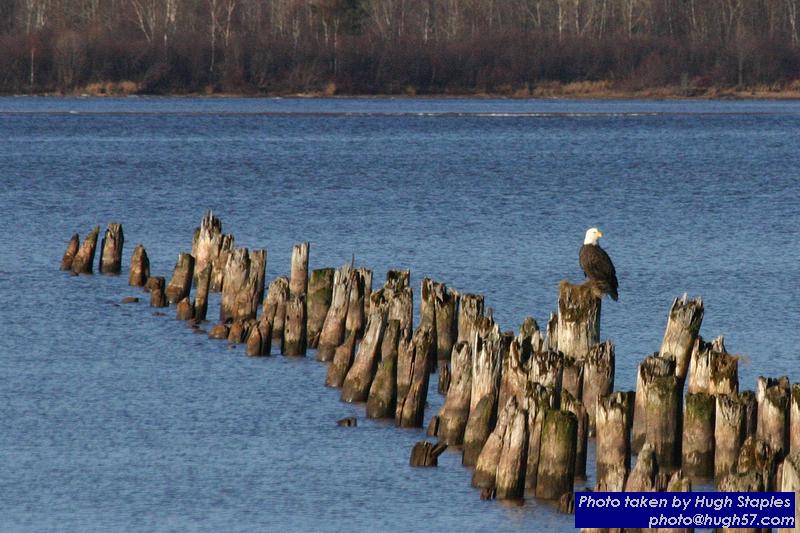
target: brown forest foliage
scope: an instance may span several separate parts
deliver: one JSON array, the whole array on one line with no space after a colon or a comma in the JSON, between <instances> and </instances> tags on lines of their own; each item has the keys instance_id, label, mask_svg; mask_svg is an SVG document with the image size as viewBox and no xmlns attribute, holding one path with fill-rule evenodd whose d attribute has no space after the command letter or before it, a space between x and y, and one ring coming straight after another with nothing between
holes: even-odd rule
<instances>
[{"instance_id":1,"label":"brown forest foliage","mask_svg":"<svg viewBox=\"0 0 800 533\"><path fill-rule=\"evenodd\" d=\"M628 90L669 86L690 90L714 87L800 85L800 0L0 0L0 92L180 93L185 92L408 94L468 93L545 94L549 87L572 83L572 87L614 86Z\"/></svg>"}]
</instances>

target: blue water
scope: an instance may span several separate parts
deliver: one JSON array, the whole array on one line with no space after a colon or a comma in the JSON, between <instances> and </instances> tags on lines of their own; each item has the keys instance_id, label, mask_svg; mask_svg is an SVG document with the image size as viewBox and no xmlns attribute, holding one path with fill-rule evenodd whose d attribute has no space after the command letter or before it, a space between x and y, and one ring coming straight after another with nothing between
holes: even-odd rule
<instances>
[{"instance_id":1,"label":"blue water","mask_svg":"<svg viewBox=\"0 0 800 533\"><path fill-rule=\"evenodd\" d=\"M577 254L586 227L599 226L620 279L620 301L603 303L602 336L617 344L617 389L633 388L637 361L659 348L671 300L685 291L706 301L705 338L725 334L728 350L745 355L740 367L741 389L752 388L758 374L798 378L800 246L800 102L616 102L430 99L59 99L0 97L0 310L0 529L9 531L318 530L570 530L574 520L531 498L522 506L480 501L456 452L446 452L435 470L408 467L409 448L425 434L365 419L362 406L339 403L337 391L324 388L325 366L312 360L252 359L192 331L170 317L154 317L147 303L119 306L122 296L141 294L126 285L127 277L66 277L57 268L69 235L117 220L125 224L125 265L136 242L146 245L154 274L169 275L178 252L190 250L192 232L204 211L212 207L239 245L268 248L267 278L287 273L293 243L311 240L311 268L338 266L352 257L382 278L388 268L411 268L415 289L424 274L467 292L482 292L503 329L516 329L527 314L544 324L555 307L559 279L581 280ZM334 421L345 416L359 417L358 428L338 428ZM432 388L425 421L442 403Z\"/></svg>"}]
</instances>

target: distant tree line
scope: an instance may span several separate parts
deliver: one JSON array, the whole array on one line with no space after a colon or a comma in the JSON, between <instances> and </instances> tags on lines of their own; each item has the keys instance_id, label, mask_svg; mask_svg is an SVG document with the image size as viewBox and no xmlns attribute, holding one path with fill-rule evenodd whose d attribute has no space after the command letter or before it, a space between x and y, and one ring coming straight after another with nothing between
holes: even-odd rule
<instances>
[{"instance_id":1,"label":"distant tree line","mask_svg":"<svg viewBox=\"0 0 800 533\"><path fill-rule=\"evenodd\" d=\"M543 83L607 81L632 89L663 86L724 87L788 84L800 78L800 0L0 0L0 92L75 91L93 84L131 82L137 91L152 93L220 91L242 92L417 93L505 92L524 91Z\"/></svg>"}]
</instances>

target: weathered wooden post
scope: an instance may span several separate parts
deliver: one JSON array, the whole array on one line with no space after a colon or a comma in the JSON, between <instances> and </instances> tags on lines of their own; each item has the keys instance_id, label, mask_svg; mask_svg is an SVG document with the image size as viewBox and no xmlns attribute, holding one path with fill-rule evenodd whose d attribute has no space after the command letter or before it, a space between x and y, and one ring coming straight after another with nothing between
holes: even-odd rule
<instances>
[{"instance_id":1,"label":"weathered wooden post","mask_svg":"<svg viewBox=\"0 0 800 533\"><path fill-rule=\"evenodd\" d=\"M329 361L333 359L335 350L342 342L344 337L346 317L348 309L352 268L348 263L334 273L334 277L331 304L322 327L317 348L317 361Z\"/></svg>"},{"instance_id":2,"label":"weathered wooden post","mask_svg":"<svg viewBox=\"0 0 800 533\"><path fill-rule=\"evenodd\" d=\"M265 280L267 257L267 252L263 249L255 249L250 252L250 268L248 274L248 280L246 284L247 296L246 300L247 304L245 310L241 310L241 302L239 305L239 314L251 318L255 318L257 314L258 308L261 304L264 297L265 287Z\"/></svg>"},{"instance_id":3,"label":"weathered wooden post","mask_svg":"<svg viewBox=\"0 0 800 533\"><path fill-rule=\"evenodd\" d=\"M650 385L656 378L674 375L675 371L675 361L671 359L666 359L655 355L646 357L638 367L632 437L632 450L635 454L640 450L646 439L646 415L647 417L646 405L647 391Z\"/></svg>"},{"instance_id":4,"label":"weathered wooden post","mask_svg":"<svg viewBox=\"0 0 800 533\"><path fill-rule=\"evenodd\" d=\"M219 252L211 261L212 265L212 273L210 289L213 292L220 292L223 290L226 268L228 262L228 258L234 248L234 236L230 234L223 234Z\"/></svg>"},{"instance_id":5,"label":"weathered wooden post","mask_svg":"<svg viewBox=\"0 0 800 533\"><path fill-rule=\"evenodd\" d=\"M676 298L671 307L664 336L660 350L659 357L676 360L676 373L683 383L686 377L693 348L699 332L704 313L704 306L701 298L688 300L688 295L684 294L682 298Z\"/></svg>"},{"instance_id":6,"label":"weathered wooden post","mask_svg":"<svg viewBox=\"0 0 800 533\"><path fill-rule=\"evenodd\" d=\"M494 424L497 407L500 367L500 348L501 336L499 327L495 323L490 329L486 337L482 337L477 330L473 333L474 337L472 344L474 353L472 364L472 385L470 397L470 412L464 436L464 451L462 460L463 464L469 466L474 465L482 448Z\"/></svg>"},{"instance_id":7,"label":"weathered wooden post","mask_svg":"<svg viewBox=\"0 0 800 533\"><path fill-rule=\"evenodd\" d=\"M78 274L92 274L95 254L99 232L99 226L96 226L86 237L74 257L72 263L72 271Z\"/></svg>"},{"instance_id":8,"label":"weathered wooden post","mask_svg":"<svg viewBox=\"0 0 800 533\"><path fill-rule=\"evenodd\" d=\"M440 455L446 450L447 446L441 443L433 444L426 441L421 441L416 443L412 450L410 461L410 465L416 467L430 467L437 466L438 462L438 456Z\"/></svg>"},{"instance_id":9,"label":"weathered wooden post","mask_svg":"<svg viewBox=\"0 0 800 533\"><path fill-rule=\"evenodd\" d=\"M422 279L420 286L420 324L428 324L435 333L436 329L435 306L435 296L433 290L434 282L428 277Z\"/></svg>"},{"instance_id":10,"label":"weathered wooden post","mask_svg":"<svg viewBox=\"0 0 800 533\"><path fill-rule=\"evenodd\" d=\"M595 414L597 398L612 393L614 386L615 362L615 353L614 346L609 340L591 347L584 363L583 401L589 418L589 425L588 429L590 437L595 435Z\"/></svg>"},{"instance_id":11,"label":"weathered wooden post","mask_svg":"<svg viewBox=\"0 0 800 533\"><path fill-rule=\"evenodd\" d=\"M150 275L150 265L147 253L143 245L139 244L134 249L131 259L129 275L129 286L141 287L145 286Z\"/></svg>"},{"instance_id":12,"label":"weathered wooden post","mask_svg":"<svg viewBox=\"0 0 800 533\"><path fill-rule=\"evenodd\" d=\"M61 261L60 270L64 271L68 271L72 270L73 261L80 247L79 233L74 233L68 243Z\"/></svg>"},{"instance_id":13,"label":"weathered wooden post","mask_svg":"<svg viewBox=\"0 0 800 533\"><path fill-rule=\"evenodd\" d=\"M599 342L600 331L601 299L597 297L591 287L587 284L575 285L563 280L559 287L558 314L556 330L557 338L557 349L567 356L582 359L586 357L591 347Z\"/></svg>"},{"instance_id":14,"label":"weathered wooden post","mask_svg":"<svg viewBox=\"0 0 800 533\"><path fill-rule=\"evenodd\" d=\"M522 409L516 408L510 417L503 440L503 445L499 459L496 476L496 498L501 499L522 499L524 494L527 459L527 451L529 438L527 424L527 412Z\"/></svg>"},{"instance_id":15,"label":"weathered wooden post","mask_svg":"<svg viewBox=\"0 0 800 533\"><path fill-rule=\"evenodd\" d=\"M550 410L553 403L552 392L538 384L532 384L526 395L522 405L527 411L527 422L529 438L526 471L526 487L535 491L538 479L539 465L541 458L542 435L546 413Z\"/></svg>"},{"instance_id":16,"label":"weathered wooden post","mask_svg":"<svg viewBox=\"0 0 800 533\"><path fill-rule=\"evenodd\" d=\"M290 272L290 284L289 286L290 296L306 295L308 280L308 272L309 250L310 246L309 242L305 241L297 244L293 247Z\"/></svg>"},{"instance_id":17,"label":"weathered wooden post","mask_svg":"<svg viewBox=\"0 0 800 533\"><path fill-rule=\"evenodd\" d=\"M625 487L625 492L649 492L656 490L656 477L658 473L659 466L654 447L649 443L645 443L642 447L637 457L637 461L626 482Z\"/></svg>"},{"instance_id":18,"label":"weathered wooden post","mask_svg":"<svg viewBox=\"0 0 800 533\"><path fill-rule=\"evenodd\" d=\"M166 294L168 299L171 304L175 304L190 294L194 267L194 259L189 253L179 253L177 261L170 281L166 289Z\"/></svg>"},{"instance_id":19,"label":"weathered wooden post","mask_svg":"<svg viewBox=\"0 0 800 533\"><path fill-rule=\"evenodd\" d=\"M538 383L548 388L552 389L555 401L554 409L560 400L561 394L563 375L563 355L559 352L549 350L545 351L533 352L528 361L528 381L531 383Z\"/></svg>"},{"instance_id":20,"label":"weathered wooden post","mask_svg":"<svg viewBox=\"0 0 800 533\"><path fill-rule=\"evenodd\" d=\"M356 332L351 332L340 346L336 348L331 364L329 365L326 377L326 386L337 388L341 387L349 370L352 365L355 355L356 343Z\"/></svg>"},{"instance_id":21,"label":"weathered wooden post","mask_svg":"<svg viewBox=\"0 0 800 533\"><path fill-rule=\"evenodd\" d=\"M371 305L370 314L365 335L359 347L352 365L347 373L343 385L341 400L347 402L361 402L367 400L370 388L376 371L380 346L387 319L386 308L382 305ZM354 329L347 334L356 334L358 330Z\"/></svg>"},{"instance_id":22,"label":"weathered wooden post","mask_svg":"<svg viewBox=\"0 0 800 533\"><path fill-rule=\"evenodd\" d=\"M630 444L629 401L628 395L623 392L615 392L598 398L596 405L596 457L597 479L598 485L605 485L609 491L622 491L627 473L630 468L631 450Z\"/></svg>"},{"instance_id":23,"label":"weathered wooden post","mask_svg":"<svg viewBox=\"0 0 800 533\"><path fill-rule=\"evenodd\" d=\"M413 360L404 364L404 368L409 368L411 379L407 392L401 397L398 395L396 411L396 422L401 427L422 427L424 415L424 409L427 398L429 378L431 369L431 361L435 354L435 345L433 341L432 328L428 325L421 325L415 332L412 340L413 350L406 350L406 354L412 354Z\"/></svg>"},{"instance_id":24,"label":"weathered wooden post","mask_svg":"<svg viewBox=\"0 0 800 533\"><path fill-rule=\"evenodd\" d=\"M754 436L748 436L742 445L736 463L735 473L742 474L750 472L755 472L762 478L764 490L769 491L774 491L780 486L780 482L776 479L781 460L776 450L771 447L768 443Z\"/></svg>"},{"instance_id":25,"label":"weathered wooden post","mask_svg":"<svg viewBox=\"0 0 800 533\"><path fill-rule=\"evenodd\" d=\"M255 327L250 329L246 342L246 354L249 356L259 356L270 355L271 349L271 331L272 325L267 316L262 316ZM206 268L210 270L210 263Z\"/></svg>"},{"instance_id":26,"label":"weathered wooden post","mask_svg":"<svg viewBox=\"0 0 800 533\"><path fill-rule=\"evenodd\" d=\"M714 439L715 445L714 470L715 478L721 479L733 470L743 441L745 428L745 414L743 406L738 396L734 395L718 395L716 399Z\"/></svg>"},{"instance_id":27,"label":"weathered wooden post","mask_svg":"<svg viewBox=\"0 0 800 533\"><path fill-rule=\"evenodd\" d=\"M469 415L472 380L472 352L469 342L459 342L453 349L453 354L451 360L451 381L444 404L439 414L439 427L438 436L441 441L449 445L462 445L465 429Z\"/></svg>"},{"instance_id":28,"label":"weathered wooden post","mask_svg":"<svg viewBox=\"0 0 800 533\"><path fill-rule=\"evenodd\" d=\"M121 264L124 241L124 237L122 225L118 223L109 223L101 244L101 251L99 268L101 273L108 274L119 274L121 271Z\"/></svg>"},{"instance_id":29,"label":"weathered wooden post","mask_svg":"<svg viewBox=\"0 0 800 533\"><path fill-rule=\"evenodd\" d=\"M646 441L653 444L659 466L666 468L680 468L680 449L682 429L682 382L676 375L654 377L647 386L645 394Z\"/></svg>"},{"instance_id":30,"label":"weathered wooden post","mask_svg":"<svg viewBox=\"0 0 800 533\"><path fill-rule=\"evenodd\" d=\"M574 479L576 456L577 428L577 419L572 412L557 410L549 410L545 415L541 438L539 465L535 493L538 498L553 500L558 499L563 494L572 490Z\"/></svg>"},{"instance_id":31,"label":"weathered wooden post","mask_svg":"<svg viewBox=\"0 0 800 533\"><path fill-rule=\"evenodd\" d=\"M571 412L575 415L577 422L577 429L575 475L577 479L586 479L587 446L589 430L589 421L588 414L584 405L581 401L574 398L568 391L561 390L560 409Z\"/></svg>"},{"instance_id":32,"label":"weathered wooden post","mask_svg":"<svg viewBox=\"0 0 800 533\"><path fill-rule=\"evenodd\" d=\"M282 343L284 334L286 311L286 306L289 296L289 279L283 275L274 279L269 285L262 309L262 316L267 316L270 320L272 324L272 338L274 342Z\"/></svg>"},{"instance_id":33,"label":"weathered wooden post","mask_svg":"<svg viewBox=\"0 0 800 533\"><path fill-rule=\"evenodd\" d=\"M722 336L709 343L704 342L699 336L694 344L691 356L691 362L688 377L688 392L707 392L712 395L725 394L738 394L738 358L725 352Z\"/></svg>"},{"instance_id":34,"label":"weathered wooden post","mask_svg":"<svg viewBox=\"0 0 800 533\"><path fill-rule=\"evenodd\" d=\"M506 350L501 350L501 360L500 383L498 395L498 405L506 405L511 396L515 396L524 397L529 382L539 382L529 378L529 371L522 362L522 350L518 340L514 338ZM543 369L543 374L547 373L546 365ZM547 365L546 360L541 363ZM536 378L540 377L536 372Z\"/></svg>"},{"instance_id":35,"label":"weathered wooden post","mask_svg":"<svg viewBox=\"0 0 800 533\"><path fill-rule=\"evenodd\" d=\"M452 350L456 340L457 334L456 327L457 311L459 296L457 292L452 289L448 289L444 283L434 283L433 288L437 341L437 360L441 362L446 362L450 360ZM442 363L436 365L441 367Z\"/></svg>"},{"instance_id":36,"label":"weathered wooden post","mask_svg":"<svg viewBox=\"0 0 800 533\"><path fill-rule=\"evenodd\" d=\"M363 317L367 317L369 314L371 303L371 299L373 283L373 274L372 270L361 267L359 268L355 268L355 272L357 272L363 283L365 299L364 297ZM366 325L365 323L358 337L363 336L364 331L363 330Z\"/></svg>"},{"instance_id":37,"label":"weathered wooden post","mask_svg":"<svg viewBox=\"0 0 800 533\"><path fill-rule=\"evenodd\" d=\"M792 449L791 453L787 455L782 464L782 473L780 490L784 492L795 492L795 525L800 524L800 505L797 504L800 502L800 449ZM788 533L796 531L796 528L779 528L778 533Z\"/></svg>"},{"instance_id":38,"label":"weathered wooden post","mask_svg":"<svg viewBox=\"0 0 800 533\"><path fill-rule=\"evenodd\" d=\"M800 383L796 383L792 385L790 400L790 429L789 433L790 447L790 451L800 450ZM796 500L800 501L800 497Z\"/></svg>"},{"instance_id":39,"label":"weathered wooden post","mask_svg":"<svg viewBox=\"0 0 800 533\"><path fill-rule=\"evenodd\" d=\"M248 280L250 268L250 256L248 248L235 248L228 254L224 272L224 283L222 287L222 296L220 302L220 320L224 321L237 318L236 313L236 300L239 293L245 286Z\"/></svg>"},{"instance_id":40,"label":"weathered wooden post","mask_svg":"<svg viewBox=\"0 0 800 533\"><path fill-rule=\"evenodd\" d=\"M196 285L194 305L194 318L198 321L205 321L207 317L208 297L210 286L212 267L211 262L206 262L202 272L198 273L196 277Z\"/></svg>"},{"instance_id":41,"label":"weathered wooden post","mask_svg":"<svg viewBox=\"0 0 800 533\"><path fill-rule=\"evenodd\" d=\"M408 283L410 271L389 271L387 274L387 279L384 289L389 306L388 313L389 319L399 319L401 332L409 332L413 331L413 293ZM428 324L431 334L434 335L435 321ZM435 337L433 346L436 347Z\"/></svg>"},{"instance_id":42,"label":"weathered wooden post","mask_svg":"<svg viewBox=\"0 0 800 533\"><path fill-rule=\"evenodd\" d=\"M755 393L750 390L745 390L738 395L739 400L743 407L744 417L744 434L743 439L751 435L756 435L757 431L757 421L758 407Z\"/></svg>"},{"instance_id":43,"label":"weathered wooden post","mask_svg":"<svg viewBox=\"0 0 800 533\"><path fill-rule=\"evenodd\" d=\"M282 353L287 356L305 356L307 351L306 338L306 318L305 314L306 308L305 295L301 294L290 297L286 305L286 311L284 333L281 349Z\"/></svg>"},{"instance_id":44,"label":"weathered wooden post","mask_svg":"<svg viewBox=\"0 0 800 533\"><path fill-rule=\"evenodd\" d=\"M365 331L365 324L367 320L365 313L365 302L370 299L371 295L365 293L365 280L357 270L353 270L350 275L349 292L345 323L345 334L352 332L356 333L357 338L361 338Z\"/></svg>"},{"instance_id":45,"label":"weathered wooden post","mask_svg":"<svg viewBox=\"0 0 800 533\"><path fill-rule=\"evenodd\" d=\"M213 261L218 257L222 246L222 227L221 220L217 217L209 210L202 218L200 226L195 229L192 245L192 255L195 259L195 284L198 283L199 274L205 269L206 265L212 265Z\"/></svg>"},{"instance_id":46,"label":"weathered wooden post","mask_svg":"<svg viewBox=\"0 0 800 533\"><path fill-rule=\"evenodd\" d=\"M563 364L562 389L568 392L577 399L583 399L583 389L585 370L585 360L581 359L576 359L572 357L565 356Z\"/></svg>"},{"instance_id":47,"label":"weathered wooden post","mask_svg":"<svg viewBox=\"0 0 800 533\"><path fill-rule=\"evenodd\" d=\"M161 276L157 276L149 278L148 283L151 287L150 292L150 303L151 307L158 307L156 308L166 307L169 305L164 291L165 279Z\"/></svg>"},{"instance_id":48,"label":"weathered wooden post","mask_svg":"<svg viewBox=\"0 0 800 533\"><path fill-rule=\"evenodd\" d=\"M308 346L315 349L319 344L320 336L324 323L326 317L331 304L335 269L331 268L315 269L311 274L308 286L307 315L308 313L307 324Z\"/></svg>"},{"instance_id":49,"label":"weathered wooden post","mask_svg":"<svg viewBox=\"0 0 800 533\"><path fill-rule=\"evenodd\" d=\"M490 432L480 452L476 461L471 482L472 486L480 488L494 488L496 485L496 479L497 467L502 450L503 444L503 440L509 420L517 410L517 403L515 398L510 398L507 404L499 411L496 425Z\"/></svg>"},{"instance_id":50,"label":"weathered wooden post","mask_svg":"<svg viewBox=\"0 0 800 533\"><path fill-rule=\"evenodd\" d=\"M191 320L193 317L193 305L189 297L185 297L177 303L176 315L176 319L184 321Z\"/></svg>"},{"instance_id":51,"label":"weathered wooden post","mask_svg":"<svg viewBox=\"0 0 800 533\"><path fill-rule=\"evenodd\" d=\"M716 400L715 396L702 392L686 394L682 448L682 469L685 475L694 478L705 478L712 477L714 473L714 441Z\"/></svg>"},{"instance_id":52,"label":"weathered wooden post","mask_svg":"<svg viewBox=\"0 0 800 533\"><path fill-rule=\"evenodd\" d=\"M484 313L484 298L482 295L470 294L462 294L460 297L460 302L458 314L457 335L457 342L473 342L473 335L478 319L482 318Z\"/></svg>"},{"instance_id":53,"label":"weathered wooden post","mask_svg":"<svg viewBox=\"0 0 800 533\"><path fill-rule=\"evenodd\" d=\"M381 343L380 354L381 359L374 379L371 386L367 402L366 413L369 418L394 418L396 411L397 387L397 369L398 347L400 332L398 320L389 320L386 325Z\"/></svg>"},{"instance_id":54,"label":"weathered wooden post","mask_svg":"<svg viewBox=\"0 0 800 533\"><path fill-rule=\"evenodd\" d=\"M789 449L789 414L790 386L788 377L784 376L777 379L770 379L759 376L757 384L756 396L758 403L757 436L771 446L781 460Z\"/></svg>"}]
</instances>

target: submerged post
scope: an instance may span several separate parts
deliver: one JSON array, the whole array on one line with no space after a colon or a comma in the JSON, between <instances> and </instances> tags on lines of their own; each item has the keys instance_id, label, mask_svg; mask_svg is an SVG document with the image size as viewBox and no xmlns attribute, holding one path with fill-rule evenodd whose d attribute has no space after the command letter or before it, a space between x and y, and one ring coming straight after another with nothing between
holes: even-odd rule
<instances>
[{"instance_id":1,"label":"submerged post","mask_svg":"<svg viewBox=\"0 0 800 533\"><path fill-rule=\"evenodd\" d=\"M124 237L122 225L118 223L109 223L102 241L101 247L100 264L100 272L106 274L119 274L121 271L121 263L124 240Z\"/></svg>"},{"instance_id":2,"label":"submerged post","mask_svg":"<svg viewBox=\"0 0 800 533\"><path fill-rule=\"evenodd\" d=\"M61 261L60 270L65 271L72 270L73 261L80 247L79 233L74 233L68 243Z\"/></svg>"},{"instance_id":3,"label":"submerged post","mask_svg":"<svg viewBox=\"0 0 800 533\"><path fill-rule=\"evenodd\" d=\"M148 281L150 287L150 306L159 308L168 306L169 304L166 297L164 289L165 282L165 278L161 276L151 277Z\"/></svg>"},{"instance_id":4,"label":"submerged post","mask_svg":"<svg viewBox=\"0 0 800 533\"><path fill-rule=\"evenodd\" d=\"M75 255L72 262L72 271L78 274L92 274L97 241L99 233L99 226L96 226L87 236Z\"/></svg>"},{"instance_id":5,"label":"submerged post","mask_svg":"<svg viewBox=\"0 0 800 533\"><path fill-rule=\"evenodd\" d=\"M194 267L194 259L189 253L179 253L172 277L166 289L166 294L168 299L171 304L175 304L190 294Z\"/></svg>"},{"instance_id":6,"label":"submerged post","mask_svg":"<svg viewBox=\"0 0 800 533\"><path fill-rule=\"evenodd\" d=\"M150 275L150 265L147 253L143 245L139 243L134 250L131 259L129 275L129 286L141 287L145 286Z\"/></svg>"}]
</instances>

